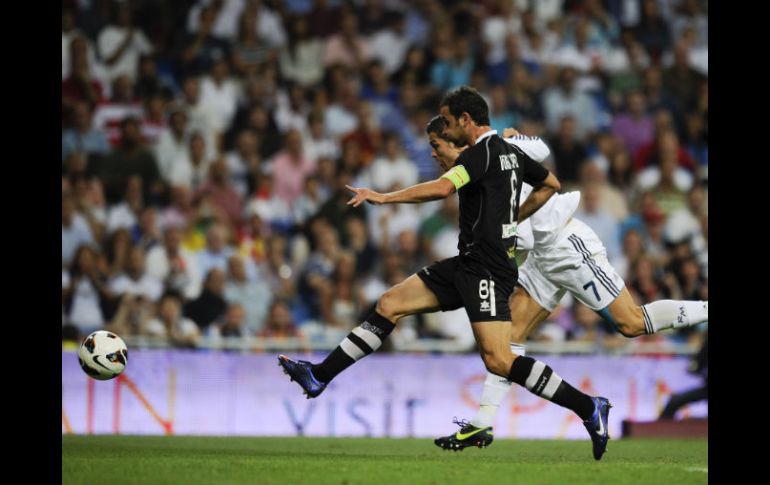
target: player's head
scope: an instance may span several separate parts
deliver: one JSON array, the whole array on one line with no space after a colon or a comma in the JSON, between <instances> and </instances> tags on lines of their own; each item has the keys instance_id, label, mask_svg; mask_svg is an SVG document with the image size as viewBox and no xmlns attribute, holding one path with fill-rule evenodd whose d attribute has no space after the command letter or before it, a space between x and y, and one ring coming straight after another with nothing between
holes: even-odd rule
<instances>
[{"instance_id":1,"label":"player's head","mask_svg":"<svg viewBox=\"0 0 770 485\"><path fill-rule=\"evenodd\" d=\"M488 105L481 95L474 89L468 86L463 86L446 94L440 104L440 112L447 125L444 131L444 136L459 146L470 144L470 127L475 126L490 126Z\"/></svg>"},{"instance_id":2,"label":"player's head","mask_svg":"<svg viewBox=\"0 0 770 485\"><path fill-rule=\"evenodd\" d=\"M452 167L454 163L456 155L456 148L454 144L445 137L443 133L447 125L445 120L440 114L431 119L426 128L426 133L428 134L431 147L431 156L437 161L444 171Z\"/></svg>"}]
</instances>

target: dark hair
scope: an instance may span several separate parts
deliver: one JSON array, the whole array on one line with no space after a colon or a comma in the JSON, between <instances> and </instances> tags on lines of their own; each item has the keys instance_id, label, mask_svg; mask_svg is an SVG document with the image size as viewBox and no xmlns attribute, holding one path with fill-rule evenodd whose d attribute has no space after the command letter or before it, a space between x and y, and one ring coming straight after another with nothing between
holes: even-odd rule
<instances>
[{"instance_id":1,"label":"dark hair","mask_svg":"<svg viewBox=\"0 0 770 485\"><path fill-rule=\"evenodd\" d=\"M122 120L121 119L120 126L121 130L124 130L131 124L137 127L138 128L140 128L140 123L138 119L136 117L132 116L127 116L127 117Z\"/></svg>"},{"instance_id":2,"label":"dark hair","mask_svg":"<svg viewBox=\"0 0 770 485\"><path fill-rule=\"evenodd\" d=\"M446 94L442 100L439 106L447 106L450 112L454 117L458 118L466 111L475 123L481 126L486 126L490 125L489 112L488 106L486 102L477 90L469 86L463 86Z\"/></svg>"},{"instance_id":3,"label":"dark hair","mask_svg":"<svg viewBox=\"0 0 770 485\"><path fill-rule=\"evenodd\" d=\"M436 133L440 137L442 136L443 132L446 127L446 120L442 116L438 115L432 118L426 127L426 134Z\"/></svg>"}]
</instances>

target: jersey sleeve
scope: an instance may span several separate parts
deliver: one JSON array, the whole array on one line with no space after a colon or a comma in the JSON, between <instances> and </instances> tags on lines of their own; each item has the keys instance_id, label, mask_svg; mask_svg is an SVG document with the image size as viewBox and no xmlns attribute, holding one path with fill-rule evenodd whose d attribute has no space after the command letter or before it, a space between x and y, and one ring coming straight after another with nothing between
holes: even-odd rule
<instances>
[{"instance_id":1,"label":"jersey sleeve","mask_svg":"<svg viewBox=\"0 0 770 485\"><path fill-rule=\"evenodd\" d=\"M439 178L444 178L452 182L456 190L458 190L465 185L470 182L470 177L467 171L463 165L455 165L449 170Z\"/></svg>"},{"instance_id":2,"label":"jersey sleeve","mask_svg":"<svg viewBox=\"0 0 770 485\"><path fill-rule=\"evenodd\" d=\"M518 135L516 136L503 139L508 143L514 145L523 151L528 156L537 162L542 163L547 158L550 153L550 149L542 139L538 137L533 137L522 135Z\"/></svg>"},{"instance_id":3,"label":"jersey sleeve","mask_svg":"<svg viewBox=\"0 0 770 485\"><path fill-rule=\"evenodd\" d=\"M522 163L523 173L523 181L533 186L538 186L547 178L549 171L542 164L535 161L528 157L523 157Z\"/></svg>"},{"instance_id":4,"label":"jersey sleeve","mask_svg":"<svg viewBox=\"0 0 770 485\"><path fill-rule=\"evenodd\" d=\"M441 177L452 181L457 191L466 184L474 183L481 179L487 171L489 164L489 152L486 145L476 145L463 151L457 159L454 166Z\"/></svg>"}]
</instances>

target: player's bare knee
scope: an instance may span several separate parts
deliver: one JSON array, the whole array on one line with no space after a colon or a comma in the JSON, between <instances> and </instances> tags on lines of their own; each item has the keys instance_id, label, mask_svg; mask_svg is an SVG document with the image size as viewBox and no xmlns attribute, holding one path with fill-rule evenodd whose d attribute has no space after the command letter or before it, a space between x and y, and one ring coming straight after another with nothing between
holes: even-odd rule
<instances>
[{"instance_id":1,"label":"player's bare knee","mask_svg":"<svg viewBox=\"0 0 770 485\"><path fill-rule=\"evenodd\" d=\"M511 330L511 335L510 342L525 342L527 337L527 329L525 325L514 325Z\"/></svg>"},{"instance_id":2,"label":"player's bare knee","mask_svg":"<svg viewBox=\"0 0 770 485\"><path fill-rule=\"evenodd\" d=\"M634 314L616 320L616 326L619 332L624 336L628 338L634 338L645 334L645 328L641 308L639 308L638 316L635 311Z\"/></svg>"},{"instance_id":3,"label":"player's bare knee","mask_svg":"<svg viewBox=\"0 0 770 485\"><path fill-rule=\"evenodd\" d=\"M510 370L510 359L506 359L502 352L482 352L481 356L487 370L492 373L499 375L506 376Z\"/></svg>"},{"instance_id":4,"label":"player's bare knee","mask_svg":"<svg viewBox=\"0 0 770 485\"><path fill-rule=\"evenodd\" d=\"M392 322L394 322L402 316L398 314L398 302L396 297L392 288L384 293L377 302L376 311L381 315Z\"/></svg>"}]
</instances>

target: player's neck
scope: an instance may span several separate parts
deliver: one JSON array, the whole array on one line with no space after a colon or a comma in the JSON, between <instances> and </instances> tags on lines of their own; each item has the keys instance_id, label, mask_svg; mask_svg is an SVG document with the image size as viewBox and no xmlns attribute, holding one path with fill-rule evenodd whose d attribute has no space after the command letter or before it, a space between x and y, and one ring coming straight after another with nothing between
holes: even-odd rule
<instances>
[{"instance_id":1,"label":"player's neck","mask_svg":"<svg viewBox=\"0 0 770 485\"><path fill-rule=\"evenodd\" d=\"M485 133L491 130L491 127L487 125L480 126L472 125L469 131L471 141L470 146L475 145L479 137Z\"/></svg>"}]
</instances>

